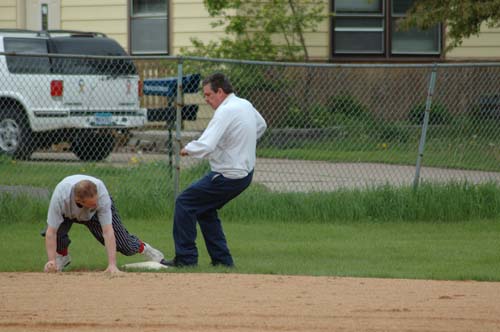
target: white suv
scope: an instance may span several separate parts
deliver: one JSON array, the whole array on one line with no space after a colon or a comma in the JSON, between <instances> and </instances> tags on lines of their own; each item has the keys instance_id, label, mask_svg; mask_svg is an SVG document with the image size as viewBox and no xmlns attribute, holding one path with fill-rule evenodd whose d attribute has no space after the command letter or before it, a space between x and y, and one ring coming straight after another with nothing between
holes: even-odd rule
<instances>
[{"instance_id":1,"label":"white suv","mask_svg":"<svg viewBox=\"0 0 500 332\"><path fill-rule=\"evenodd\" d=\"M135 65L118 43L102 34L72 31L50 31L0 30L0 152L19 159L27 159L37 149L61 142L71 142L71 150L82 160L101 160L107 157L114 148L117 131L140 127L147 123L147 110L140 107L140 99L142 86Z\"/></svg>"}]
</instances>

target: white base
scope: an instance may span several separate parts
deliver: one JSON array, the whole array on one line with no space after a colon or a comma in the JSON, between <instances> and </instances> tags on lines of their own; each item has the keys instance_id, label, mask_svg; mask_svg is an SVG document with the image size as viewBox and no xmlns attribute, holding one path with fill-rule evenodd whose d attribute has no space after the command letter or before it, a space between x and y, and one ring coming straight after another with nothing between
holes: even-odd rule
<instances>
[{"instance_id":1,"label":"white base","mask_svg":"<svg viewBox=\"0 0 500 332\"><path fill-rule=\"evenodd\" d=\"M169 267L167 266L154 261L147 261L145 262L131 263L123 265L122 268L127 269L142 269L155 270L166 269Z\"/></svg>"}]
</instances>

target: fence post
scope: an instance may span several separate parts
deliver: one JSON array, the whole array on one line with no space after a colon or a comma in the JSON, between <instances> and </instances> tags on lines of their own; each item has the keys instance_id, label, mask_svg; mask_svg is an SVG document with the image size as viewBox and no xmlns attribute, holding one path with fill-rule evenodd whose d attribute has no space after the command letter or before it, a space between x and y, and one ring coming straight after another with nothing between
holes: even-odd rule
<instances>
[{"instance_id":1,"label":"fence post","mask_svg":"<svg viewBox=\"0 0 500 332\"><path fill-rule=\"evenodd\" d=\"M437 73L437 64L435 64L433 68L431 73L430 80L426 102L423 122L421 135L418 152L418 155L416 163L416 169L414 181L413 186L415 191L417 189L420 181L420 173L424 151L427 132L432 102L432 98L434 93Z\"/></svg>"},{"instance_id":2,"label":"fence post","mask_svg":"<svg viewBox=\"0 0 500 332\"><path fill-rule=\"evenodd\" d=\"M179 191L180 165L181 134L182 120L182 115L181 115L184 102L183 89L182 80L183 82L183 59L178 57L178 69L177 86L176 109L176 118L175 122L176 126L175 142L174 146L175 160L174 183L174 199L177 198Z\"/></svg>"}]
</instances>

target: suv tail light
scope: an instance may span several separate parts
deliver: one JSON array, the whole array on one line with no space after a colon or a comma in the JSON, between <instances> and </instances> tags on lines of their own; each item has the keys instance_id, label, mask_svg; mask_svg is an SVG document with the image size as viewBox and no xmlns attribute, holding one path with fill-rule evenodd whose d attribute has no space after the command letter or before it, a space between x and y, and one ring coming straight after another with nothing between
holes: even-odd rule
<instances>
[{"instance_id":1,"label":"suv tail light","mask_svg":"<svg viewBox=\"0 0 500 332\"><path fill-rule=\"evenodd\" d=\"M138 82L138 96L141 97L143 96L143 82L144 81L140 80Z\"/></svg>"},{"instance_id":2,"label":"suv tail light","mask_svg":"<svg viewBox=\"0 0 500 332\"><path fill-rule=\"evenodd\" d=\"M50 83L50 88L51 96L54 97L61 97L63 94L63 81L61 80L52 80Z\"/></svg>"}]
</instances>

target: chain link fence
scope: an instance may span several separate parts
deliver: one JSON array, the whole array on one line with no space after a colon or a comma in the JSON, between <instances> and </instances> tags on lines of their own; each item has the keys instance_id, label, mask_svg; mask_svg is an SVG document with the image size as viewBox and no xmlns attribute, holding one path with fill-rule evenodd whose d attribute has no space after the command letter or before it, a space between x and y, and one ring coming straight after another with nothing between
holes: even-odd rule
<instances>
[{"instance_id":1,"label":"chain link fence","mask_svg":"<svg viewBox=\"0 0 500 332\"><path fill-rule=\"evenodd\" d=\"M499 180L500 136L496 130L500 116L500 83L497 78L500 71L499 64L354 65L312 64L290 64L237 61L217 61L196 58L182 61L184 71L200 73L204 76L214 71L226 72L233 83L239 96L249 99L263 115L269 126L265 136L259 141L255 180L271 190L282 191L331 191L343 188L363 188L382 185L416 185L421 182L464 182L475 183Z\"/></svg>"},{"instance_id":2,"label":"chain link fence","mask_svg":"<svg viewBox=\"0 0 500 332\"><path fill-rule=\"evenodd\" d=\"M258 156L254 181L273 191L332 191L344 188L363 188L382 185L415 185L423 181L433 182L464 181L475 183L500 180L500 133L497 129L500 119L500 64L345 65L325 64L295 64L221 60L191 57L131 57L47 55L0 53L0 159L4 165L17 165L10 170L32 175L43 169L58 173L95 173L103 178L112 178L114 188L121 188L124 195L139 184L158 196L174 194L180 189L180 174L207 165L193 158L179 157L179 147L202 134L214 112L203 100L200 80L216 71L224 72L231 80L238 95L251 101L267 121L269 128L258 144ZM21 184L32 186L54 186L43 182L43 177L29 176ZM3 177L0 183L6 186L19 184L21 176Z\"/></svg>"}]
</instances>

